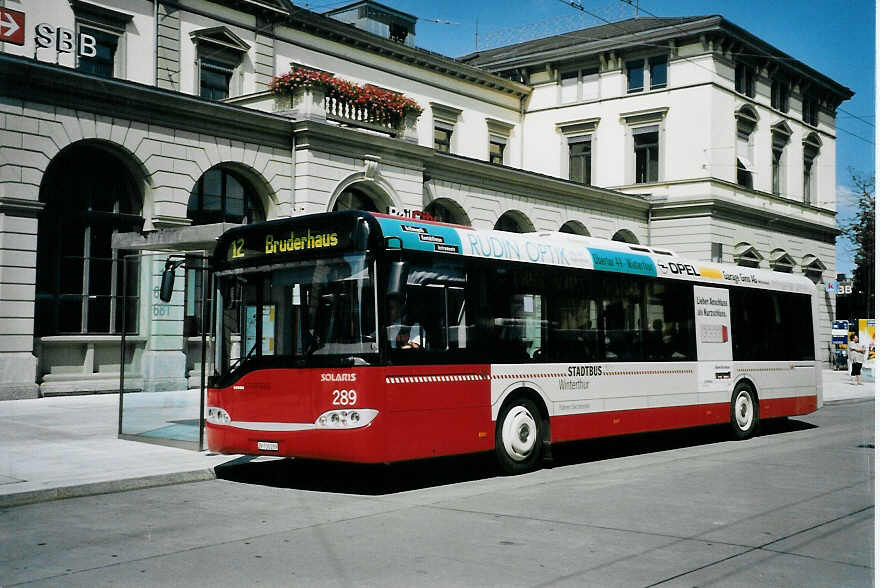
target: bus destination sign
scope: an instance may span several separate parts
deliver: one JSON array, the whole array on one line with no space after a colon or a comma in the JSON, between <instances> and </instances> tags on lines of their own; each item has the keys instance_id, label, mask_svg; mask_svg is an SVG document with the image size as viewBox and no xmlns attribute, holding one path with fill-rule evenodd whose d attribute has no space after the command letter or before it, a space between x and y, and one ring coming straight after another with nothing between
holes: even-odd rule
<instances>
[{"instance_id":1,"label":"bus destination sign","mask_svg":"<svg viewBox=\"0 0 880 588\"><path fill-rule=\"evenodd\" d=\"M304 256L351 247L350 232L342 231L338 227L316 226L287 227L277 225L260 231L251 231L232 239L228 244L225 259L230 262L239 262L262 258L272 258Z\"/></svg>"}]
</instances>

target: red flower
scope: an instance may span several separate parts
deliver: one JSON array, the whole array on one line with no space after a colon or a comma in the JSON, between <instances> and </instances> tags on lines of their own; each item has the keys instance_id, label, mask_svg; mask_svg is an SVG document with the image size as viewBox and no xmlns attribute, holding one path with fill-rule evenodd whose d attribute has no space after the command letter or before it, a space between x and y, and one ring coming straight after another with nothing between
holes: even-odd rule
<instances>
[{"instance_id":1,"label":"red flower","mask_svg":"<svg viewBox=\"0 0 880 588\"><path fill-rule=\"evenodd\" d=\"M361 86L348 81L335 78L334 74L303 68L293 68L291 72L276 76L269 82L268 89L275 94L291 94L301 89L319 89L324 91L327 96L342 104L365 109L370 120L386 120L395 123L411 112L419 116L424 111L417 102L400 94L370 85Z\"/></svg>"}]
</instances>

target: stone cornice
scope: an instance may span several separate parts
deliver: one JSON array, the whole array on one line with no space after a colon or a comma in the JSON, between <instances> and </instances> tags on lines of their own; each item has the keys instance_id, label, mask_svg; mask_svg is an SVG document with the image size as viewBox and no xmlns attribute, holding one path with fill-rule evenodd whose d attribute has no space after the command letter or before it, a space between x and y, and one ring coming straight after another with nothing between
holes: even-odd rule
<instances>
[{"instance_id":1,"label":"stone cornice","mask_svg":"<svg viewBox=\"0 0 880 588\"><path fill-rule=\"evenodd\" d=\"M459 184L478 186L536 200L574 205L601 210L606 213L618 214L640 220L645 220L650 203L642 197L591 186L584 185L552 176L491 164L487 162L446 154L432 152L432 157L425 165L426 173L433 178Z\"/></svg>"},{"instance_id":2,"label":"stone cornice","mask_svg":"<svg viewBox=\"0 0 880 588\"><path fill-rule=\"evenodd\" d=\"M777 232L793 234L807 238L824 240L832 244L841 231L836 226L817 223L806 219L797 218L767 209L758 209L722 198L708 197L700 199L676 201L656 202L652 208L652 219L656 221L676 219L705 217L707 216L729 220L738 223L760 227Z\"/></svg>"},{"instance_id":3,"label":"stone cornice","mask_svg":"<svg viewBox=\"0 0 880 588\"><path fill-rule=\"evenodd\" d=\"M174 128L284 149L291 148L290 121L284 117L228 104L204 100L189 95L122 80L98 78L69 68L9 55L0 55L0 76L4 85L3 95L29 102L35 102L155 125Z\"/></svg>"}]
</instances>

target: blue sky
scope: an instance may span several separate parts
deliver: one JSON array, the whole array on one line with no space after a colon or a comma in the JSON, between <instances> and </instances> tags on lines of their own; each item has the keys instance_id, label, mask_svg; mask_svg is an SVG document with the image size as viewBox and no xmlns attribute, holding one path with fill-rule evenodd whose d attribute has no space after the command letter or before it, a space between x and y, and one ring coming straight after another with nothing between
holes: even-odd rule
<instances>
[{"instance_id":1,"label":"blue sky","mask_svg":"<svg viewBox=\"0 0 880 588\"><path fill-rule=\"evenodd\" d=\"M855 92L855 96L840 106L837 122L837 177L839 219L852 216L852 208L847 206L851 168L869 176L875 174L874 121L875 81L875 4L869 0L802 2L779 0L772 2L713 2L693 0L638 0L644 16L698 16L718 14ZM442 2L419 0L377 0L384 4L418 17L416 39L419 47L454 57L473 52L475 45L475 31L478 31L479 48L483 49L603 24L601 20L574 8L562 0L451 0ZM580 0L585 9L608 21L621 20L635 16L635 8L625 0ZM848 242L838 240L838 273L851 273L853 252ZM296 0L295 4L321 12L349 3L326 0ZM431 19L446 21L454 24L434 23Z\"/></svg>"}]
</instances>

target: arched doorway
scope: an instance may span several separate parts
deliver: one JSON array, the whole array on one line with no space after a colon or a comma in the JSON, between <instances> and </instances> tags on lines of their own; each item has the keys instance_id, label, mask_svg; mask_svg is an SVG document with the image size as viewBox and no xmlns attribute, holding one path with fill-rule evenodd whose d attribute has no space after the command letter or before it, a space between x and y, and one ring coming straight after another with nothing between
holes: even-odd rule
<instances>
[{"instance_id":1,"label":"arched doorway","mask_svg":"<svg viewBox=\"0 0 880 588\"><path fill-rule=\"evenodd\" d=\"M38 336L69 334L118 334L123 326L122 296L136 296L138 275L130 276L126 285L121 261L128 252L113 250L110 242L114 233L140 230L143 225L141 193L133 175L120 156L111 149L98 143L79 143L63 151L49 164L40 191L40 200L45 206L40 216L38 229L35 316L34 334ZM137 305L128 305L130 315L125 323L131 331L136 323Z\"/></svg>"},{"instance_id":2,"label":"arched doorway","mask_svg":"<svg viewBox=\"0 0 880 588\"><path fill-rule=\"evenodd\" d=\"M504 213L496 222L493 228L496 230L517 233L522 233L533 232L534 228L528 218L520 212L515 210L511 210Z\"/></svg>"}]
</instances>

